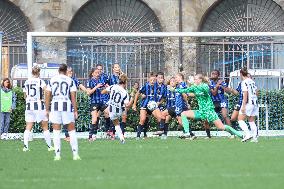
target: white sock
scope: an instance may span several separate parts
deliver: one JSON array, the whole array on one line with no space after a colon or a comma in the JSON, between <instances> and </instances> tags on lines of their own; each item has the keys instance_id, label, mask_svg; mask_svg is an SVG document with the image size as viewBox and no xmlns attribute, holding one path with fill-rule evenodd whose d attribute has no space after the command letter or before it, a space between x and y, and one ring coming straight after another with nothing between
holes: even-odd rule
<instances>
[{"instance_id":1,"label":"white sock","mask_svg":"<svg viewBox=\"0 0 284 189\"><path fill-rule=\"evenodd\" d=\"M30 132L29 130L25 130L24 133L24 145L27 149L28 148L28 144Z\"/></svg>"},{"instance_id":2,"label":"white sock","mask_svg":"<svg viewBox=\"0 0 284 189\"><path fill-rule=\"evenodd\" d=\"M124 135L123 137L122 131L120 127L120 125L116 125L115 128L115 130L117 134L120 139L120 140L124 140Z\"/></svg>"},{"instance_id":3,"label":"white sock","mask_svg":"<svg viewBox=\"0 0 284 189\"><path fill-rule=\"evenodd\" d=\"M246 125L245 121L241 120L237 122L239 123L239 125L243 131L244 131L246 136L250 135L250 134L247 124Z\"/></svg>"},{"instance_id":4,"label":"white sock","mask_svg":"<svg viewBox=\"0 0 284 189\"><path fill-rule=\"evenodd\" d=\"M68 132L70 137L70 145L73 153L73 157L75 155L78 155L78 142L75 130L70 131Z\"/></svg>"},{"instance_id":5,"label":"white sock","mask_svg":"<svg viewBox=\"0 0 284 189\"><path fill-rule=\"evenodd\" d=\"M258 129L255 123L256 122L249 122L249 123L252 133L253 138L256 139L258 136Z\"/></svg>"},{"instance_id":6,"label":"white sock","mask_svg":"<svg viewBox=\"0 0 284 189\"><path fill-rule=\"evenodd\" d=\"M43 136L44 134L45 141L49 149L51 146L51 139L49 130L45 130L47 131L43 131Z\"/></svg>"},{"instance_id":7,"label":"white sock","mask_svg":"<svg viewBox=\"0 0 284 189\"><path fill-rule=\"evenodd\" d=\"M53 130L53 141L55 150L55 154L56 156L60 156L61 146L60 136L61 130Z\"/></svg>"}]
</instances>

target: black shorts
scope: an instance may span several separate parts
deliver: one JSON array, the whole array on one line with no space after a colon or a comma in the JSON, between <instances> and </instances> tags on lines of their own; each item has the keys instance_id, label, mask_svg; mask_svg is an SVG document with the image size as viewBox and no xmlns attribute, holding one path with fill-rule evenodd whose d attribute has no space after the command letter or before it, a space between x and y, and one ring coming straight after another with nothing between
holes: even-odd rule
<instances>
[{"instance_id":1,"label":"black shorts","mask_svg":"<svg viewBox=\"0 0 284 189\"><path fill-rule=\"evenodd\" d=\"M175 111L175 108L173 107L171 107L167 109L169 114L172 118L175 118L177 115Z\"/></svg>"},{"instance_id":2,"label":"black shorts","mask_svg":"<svg viewBox=\"0 0 284 189\"><path fill-rule=\"evenodd\" d=\"M174 117L178 117L182 115L180 114L184 111L187 111L189 109L186 107L182 108L181 110L177 112L178 109L174 107L170 107L169 109L168 107L168 112L170 116L174 118Z\"/></svg>"},{"instance_id":3,"label":"black shorts","mask_svg":"<svg viewBox=\"0 0 284 189\"><path fill-rule=\"evenodd\" d=\"M140 108L140 110L146 110L147 114L150 115L154 112L153 111L157 110L156 109L151 111L152 110L147 109L149 108L142 108L144 107ZM158 109L158 108L157 107L157 109Z\"/></svg>"},{"instance_id":4,"label":"black shorts","mask_svg":"<svg viewBox=\"0 0 284 189\"><path fill-rule=\"evenodd\" d=\"M219 111L220 113L222 109L221 105L221 102L217 101L214 101L213 104L214 104L214 108L215 112L219 113Z\"/></svg>"},{"instance_id":5,"label":"black shorts","mask_svg":"<svg viewBox=\"0 0 284 189\"><path fill-rule=\"evenodd\" d=\"M158 107L160 111L165 111L166 109L167 108L163 105L159 105Z\"/></svg>"},{"instance_id":6,"label":"black shorts","mask_svg":"<svg viewBox=\"0 0 284 189\"><path fill-rule=\"evenodd\" d=\"M96 110L99 111L103 112L108 106L108 105L100 103L92 103L90 109L91 107L91 112Z\"/></svg>"}]
</instances>

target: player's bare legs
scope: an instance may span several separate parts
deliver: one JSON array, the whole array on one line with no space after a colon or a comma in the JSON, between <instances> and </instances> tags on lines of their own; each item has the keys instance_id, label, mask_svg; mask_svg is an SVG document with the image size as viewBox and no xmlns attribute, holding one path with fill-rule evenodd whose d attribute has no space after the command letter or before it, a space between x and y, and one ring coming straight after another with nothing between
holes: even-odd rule
<instances>
[{"instance_id":1,"label":"player's bare legs","mask_svg":"<svg viewBox=\"0 0 284 189\"><path fill-rule=\"evenodd\" d=\"M51 144L51 140L50 133L48 129L48 121L42 121L41 124L42 130L43 128L43 133L45 141L48 147L48 151L53 151L54 149ZM23 151L27 151L29 150L29 146L28 143L32 128L33 128L33 124L35 123L32 122L27 122L26 124L26 128L24 134L24 147Z\"/></svg>"},{"instance_id":2,"label":"player's bare legs","mask_svg":"<svg viewBox=\"0 0 284 189\"><path fill-rule=\"evenodd\" d=\"M228 118L228 113L227 108L222 108L221 110L221 114L224 119L226 124L229 125L231 125L231 122L229 116Z\"/></svg>"}]
</instances>

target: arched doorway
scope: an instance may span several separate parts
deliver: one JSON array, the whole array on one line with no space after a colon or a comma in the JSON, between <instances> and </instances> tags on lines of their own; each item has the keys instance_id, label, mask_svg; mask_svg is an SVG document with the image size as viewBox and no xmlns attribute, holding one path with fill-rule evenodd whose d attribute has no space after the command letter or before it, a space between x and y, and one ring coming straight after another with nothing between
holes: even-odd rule
<instances>
[{"instance_id":1,"label":"arched doorway","mask_svg":"<svg viewBox=\"0 0 284 189\"><path fill-rule=\"evenodd\" d=\"M68 63L74 67L77 72L77 77L86 77L91 67L97 64L103 64L106 72L111 73L111 65L114 63L119 63L123 71L133 80L137 80L151 71L157 71L164 68L162 39L154 38L123 38L82 38L73 40L69 39L67 42L67 49ZM71 22L68 31L85 32L155 32L162 31L161 25L157 17L152 9L147 4L140 0L90 0L76 13Z\"/></svg>"},{"instance_id":2,"label":"arched doorway","mask_svg":"<svg viewBox=\"0 0 284 189\"><path fill-rule=\"evenodd\" d=\"M202 39L198 48L198 69L200 71L208 73L214 69L218 69L223 72L227 73L239 69L244 66L255 69L265 69L284 68L284 64L279 62L276 57L280 55L276 52L281 49L284 50L283 45L276 44L277 40L270 37L243 37L231 38L227 37L225 38L212 38ZM199 30L203 32L270 32L284 31L284 11L279 5L272 0L220 0L213 4L209 9L202 19Z\"/></svg>"},{"instance_id":3,"label":"arched doorway","mask_svg":"<svg viewBox=\"0 0 284 189\"><path fill-rule=\"evenodd\" d=\"M11 69L15 65L21 63L26 63L26 49L25 45L26 41L26 34L29 30L30 25L27 19L21 10L16 6L12 3L7 0L0 0L0 30L4 33L3 37L2 60L2 71L3 77L8 77Z\"/></svg>"}]
</instances>

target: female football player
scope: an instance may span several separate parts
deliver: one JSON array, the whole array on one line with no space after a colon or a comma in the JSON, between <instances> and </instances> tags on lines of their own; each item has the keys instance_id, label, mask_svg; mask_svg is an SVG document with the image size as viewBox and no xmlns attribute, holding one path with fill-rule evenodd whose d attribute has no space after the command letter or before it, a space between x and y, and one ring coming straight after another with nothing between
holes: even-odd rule
<instances>
[{"instance_id":1,"label":"female football player","mask_svg":"<svg viewBox=\"0 0 284 189\"><path fill-rule=\"evenodd\" d=\"M87 84L87 93L90 97L91 108L92 122L89 133L89 141L93 141L96 140L96 136L98 128L98 124L100 115L100 112L104 112L104 116L109 119L109 115L107 110L107 106L103 101L102 95L101 92L103 89L104 85L105 84L101 83L100 76L100 72L97 68L93 68L90 74L91 77Z\"/></svg>"},{"instance_id":2,"label":"female football player","mask_svg":"<svg viewBox=\"0 0 284 189\"><path fill-rule=\"evenodd\" d=\"M24 86L24 94L26 102L25 118L26 124L26 128L24 132L24 146L23 151L29 151L29 144L28 146L29 137L32 128L35 122L41 123L41 124L43 131L44 138L48 147L48 151L53 151L54 149L52 145L51 144L51 140L50 133L48 129L48 118L46 115L46 111L44 103L44 93L46 89L46 85L44 81L43 80L39 78L40 74L40 68L38 67L33 67L32 70L32 77L25 81Z\"/></svg>"},{"instance_id":3,"label":"female football player","mask_svg":"<svg viewBox=\"0 0 284 189\"><path fill-rule=\"evenodd\" d=\"M227 125L224 125L218 117L214 109L214 106L211 98L208 84L208 80L201 74L197 74L194 78L194 85L191 86L185 89L175 89L176 92L181 93L194 93L197 99L199 107L199 110L189 110L182 112L181 116L182 120L182 123L186 134L189 135L190 125L189 127L189 122L187 118L190 118L196 120L206 120L209 122L213 122L216 127L221 130L225 130L230 133L236 135L241 138L242 138L242 134L231 127Z\"/></svg>"},{"instance_id":4,"label":"female football player","mask_svg":"<svg viewBox=\"0 0 284 189\"><path fill-rule=\"evenodd\" d=\"M139 124L137 128L137 139L139 139L141 134L142 129L145 127L145 123L147 115L147 114L151 115L151 114L156 118L159 123L163 117L160 110L157 105L154 110L150 110L148 107L148 103L152 101L156 102L157 104L158 100L158 93L157 95L158 85L154 83L156 83L156 76L155 74L151 72L149 75L148 82L140 89L138 93L136 93L135 98L133 104L133 110L136 111L137 109L137 102L140 95L141 94L145 95L145 97L141 99L140 106L140 119Z\"/></svg>"},{"instance_id":5,"label":"female football player","mask_svg":"<svg viewBox=\"0 0 284 189\"><path fill-rule=\"evenodd\" d=\"M255 123L255 118L258 114L259 108L258 110L257 97L257 88L254 81L248 76L248 71L246 67L245 67L240 70L241 79L242 77L241 90L243 95L241 108L239 113L238 120L239 125L244 132L245 132L245 136L242 142L244 142L253 138L252 142L258 142L257 138L258 133L258 129ZM252 133L252 135L251 135L245 122L246 118L248 118L248 120Z\"/></svg>"},{"instance_id":6,"label":"female football player","mask_svg":"<svg viewBox=\"0 0 284 189\"><path fill-rule=\"evenodd\" d=\"M112 120L115 127L116 133L117 133L120 140L123 144L125 141L125 140L124 136L120 127L119 120L123 114L124 108L128 108L130 106L129 95L127 91L125 90L127 82L127 76L125 75L121 75L119 78L119 83L108 87L104 90L103 89L102 94L110 93L109 107L109 111L110 119Z\"/></svg>"}]
</instances>

